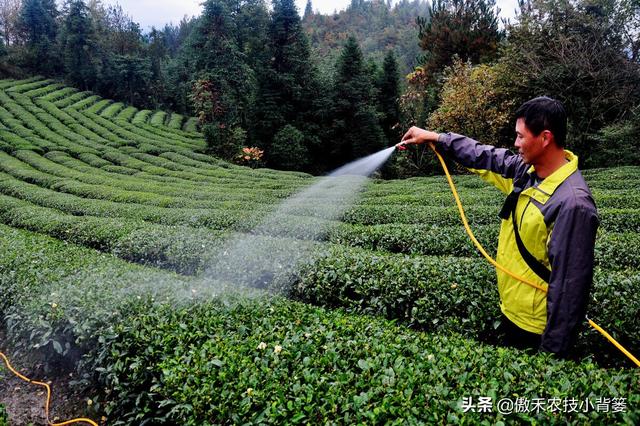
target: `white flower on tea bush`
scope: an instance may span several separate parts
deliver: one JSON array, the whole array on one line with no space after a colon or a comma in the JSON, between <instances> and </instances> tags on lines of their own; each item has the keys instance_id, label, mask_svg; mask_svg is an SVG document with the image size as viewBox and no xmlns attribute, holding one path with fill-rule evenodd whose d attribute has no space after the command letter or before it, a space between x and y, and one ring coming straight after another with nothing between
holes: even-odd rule
<instances>
[{"instance_id":1,"label":"white flower on tea bush","mask_svg":"<svg viewBox=\"0 0 640 426\"><path fill-rule=\"evenodd\" d=\"M262 350L266 349L267 345L265 342L261 342L257 347L257 349Z\"/></svg>"}]
</instances>

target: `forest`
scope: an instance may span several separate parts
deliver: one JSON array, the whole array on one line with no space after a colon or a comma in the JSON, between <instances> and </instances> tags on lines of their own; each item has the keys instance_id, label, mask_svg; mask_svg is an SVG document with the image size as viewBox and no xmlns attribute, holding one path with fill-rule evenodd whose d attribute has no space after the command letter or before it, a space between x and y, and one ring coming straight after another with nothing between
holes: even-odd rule
<instances>
[{"instance_id":1,"label":"forest","mask_svg":"<svg viewBox=\"0 0 640 426\"><path fill-rule=\"evenodd\" d=\"M292 0L205 0L202 15L146 31L118 6L107 6L99 0L68 0L59 6L55 0L1 0L0 5L0 78L37 74L138 108L159 109L196 117L209 154L248 165L322 174L347 162L396 143L410 125L460 133L494 145L511 147L514 133L513 112L523 101L543 94L563 101L570 118L567 148L579 154L583 168L640 164L638 133L640 125L640 4L633 0L522 0L514 20L503 20L493 0L382 1L353 0L346 10L327 15L316 13L310 0L302 13ZM398 156L383 171L383 177L402 177L438 173L433 157L415 149L405 156Z\"/></svg>"}]
</instances>

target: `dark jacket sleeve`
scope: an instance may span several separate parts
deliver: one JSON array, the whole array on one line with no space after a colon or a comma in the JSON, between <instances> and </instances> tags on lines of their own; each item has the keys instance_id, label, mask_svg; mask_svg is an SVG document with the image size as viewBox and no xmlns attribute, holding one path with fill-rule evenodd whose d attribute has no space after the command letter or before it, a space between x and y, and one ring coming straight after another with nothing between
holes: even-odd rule
<instances>
[{"instance_id":1,"label":"dark jacket sleeve","mask_svg":"<svg viewBox=\"0 0 640 426\"><path fill-rule=\"evenodd\" d=\"M555 353L561 356L565 356L577 332L577 327L584 319L593 275L595 238L599 222L595 206L575 204L571 206L563 206L557 216L549 241L549 259L551 266L551 273L547 296L547 325L542 335L541 350Z\"/></svg>"},{"instance_id":2,"label":"dark jacket sleeve","mask_svg":"<svg viewBox=\"0 0 640 426\"><path fill-rule=\"evenodd\" d=\"M452 158L463 166L468 168L486 170L499 174L503 177L509 179L516 177L518 169L523 163L521 157L509 150L503 148L499 148L489 145L485 145L465 136L453 133L441 133L435 147L439 150L438 151Z\"/></svg>"}]
</instances>

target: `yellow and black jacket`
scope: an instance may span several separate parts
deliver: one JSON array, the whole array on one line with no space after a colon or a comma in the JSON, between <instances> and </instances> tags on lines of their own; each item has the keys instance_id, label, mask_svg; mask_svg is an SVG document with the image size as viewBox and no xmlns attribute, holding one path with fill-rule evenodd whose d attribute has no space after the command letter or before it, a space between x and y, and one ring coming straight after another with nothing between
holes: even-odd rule
<instances>
[{"instance_id":1,"label":"yellow and black jacket","mask_svg":"<svg viewBox=\"0 0 640 426\"><path fill-rule=\"evenodd\" d=\"M541 349L560 354L565 354L579 325L584 318L593 275L594 245L599 220L592 195L578 168L578 157L565 149L568 162L549 176L542 180L537 177L533 166L526 165L520 156L506 149L481 144L470 138L452 133L440 134L437 149L489 182L506 194L511 194L511 208L508 199L501 213L502 219L496 261L510 271L548 289L547 293L516 280L501 271L497 271L497 277L501 311L514 323L524 330L542 335ZM536 273L523 257L523 248L518 249L515 226L526 252L532 256L539 269L547 269L546 274Z\"/></svg>"}]
</instances>

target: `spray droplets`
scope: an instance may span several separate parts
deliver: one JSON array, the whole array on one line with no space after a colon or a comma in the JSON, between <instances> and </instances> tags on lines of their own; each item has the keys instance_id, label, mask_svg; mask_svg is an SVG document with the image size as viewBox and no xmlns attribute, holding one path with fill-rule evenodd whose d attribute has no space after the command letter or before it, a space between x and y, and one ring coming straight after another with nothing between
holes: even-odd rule
<instances>
[{"instance_id":1,"label":"spray droplets","mask_svg":"<svg viewBox=\"0 0 640 426\"><path fill-rule=\"evenodd\" d=\"M312 185L282 202L273 213L247 234L238 235L227 241L207 272L207 278L211 280L233 283L238 285L274 291L287 291L295 280L295 272L303 265L313 261L313 250L332 228L339 225L339 220L347 209L355 203L359 194L368 182L367 177L380 167L393 153L394 147L391 147L341 167Z\"/></svg>"}]
</instances>

